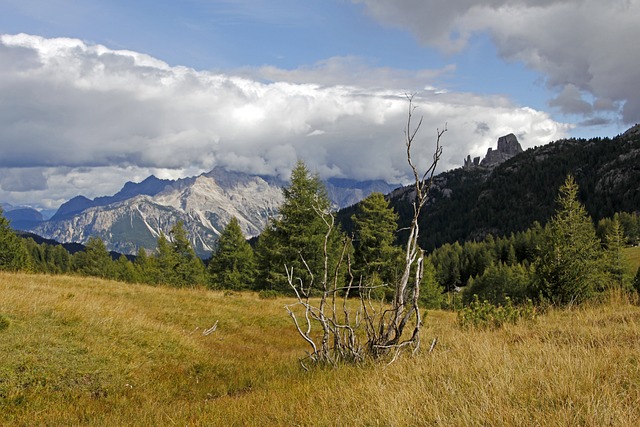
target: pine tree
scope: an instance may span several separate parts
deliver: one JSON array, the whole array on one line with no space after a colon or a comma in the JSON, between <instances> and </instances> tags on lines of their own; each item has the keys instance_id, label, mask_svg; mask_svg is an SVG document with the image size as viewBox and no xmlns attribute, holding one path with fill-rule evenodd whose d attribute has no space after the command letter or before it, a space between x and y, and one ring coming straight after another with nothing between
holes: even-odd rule
<instances>
[{"instance_id":1,"label":"pine tree","mask_svg":"<svg viewBox=\"0 0 640 427\"><path fill-rule=\"evenodd\" d=\"M10 226L10 222L4 217L2 209L0 207L0 270L12 271L29 270L31 264L29 254L22 238L18 237Z\"/></svg>"},{"instance_id":2,"label":"pine tree","mask_svg":"<svg viewBox=\"0 0 640 427\"><path fill-rule=\"evenodd\" d=\"M543 296L561 304L578 303L590 298L602 290L605 277L603 269L603 254L600 242L596 235L594 226L584 207L578 200L578 186L572 176L568 176L565 182L560 188L558 200L558 208L555 215L547 226L539 257L534 264L537 289Z\"/></svg>"},{"instance_id":3,"label":"pine tree","mask_svg":"<svg viewBox=\"0 0 640 427\"><path fill-rule=\"evenodd\" d=\"M397 270L402 262L403 252L401 248L393 245L397 229L397 215L381 193L372 193L359 204L356 213L352 216L355 232L354 238L355 258L353 269L356 277L361 277L366 281L375 274L385 283L394 283L400 273Z\"/></svg>"},{"instance_id":4,"label":"pine tree","mask_svg":"<svg viewBox=\"0 0 640 427\"><path fill-rule=\"evenodd\" d=\"M295 277L308 284L311 279L306 266L313 272L316 287L323 278L318 276L324 269L324 241L328 228L324 220L330 221L329 215L331 207L329 198L325 187L317 175L311 175L303 162L299 161L292 172L290 185L283 189L284 202L279 211L279 218L273 218L268 228L261 237L257 247L259 266L259 288L270 289L282 292L290 292L290 287L286 278L285 267L293 269ZM336 267L341 247L341 233L334 227L327 242L328 270L333 271Z\"/></svg>"},{"instance_id":5,"label":"pine tree","mask_svg":"<svg viewBox=\"0 0 640 427\"><path fill-rule=\"evenodd\" d=\"M216 288L235 289L235 290L252 288L255 279L256 271L256 267L253 250L245 239L237 219L234 216L225 228L218 239L216 248L213 253L208 268L210 279L211 287Z\"/></svg>"}]
</instances>

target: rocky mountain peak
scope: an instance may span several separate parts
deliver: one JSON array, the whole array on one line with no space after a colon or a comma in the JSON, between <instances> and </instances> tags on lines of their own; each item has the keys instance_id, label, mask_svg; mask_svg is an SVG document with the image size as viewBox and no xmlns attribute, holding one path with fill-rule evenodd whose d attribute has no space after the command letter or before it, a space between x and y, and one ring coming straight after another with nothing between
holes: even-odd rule
<instances>
[{"instance_id":1,"label":"rocky mountain peak","mask_svg":"<svg viewBox=\"0 0 640 427\"><path fill-rule=\"evenodd\" d=\"M500 137L497 143L497 151L490 147L487 152L486 156L480 161L479 157L474 158L472 162L470 155L465 159L462 167L466 169L476 167L492 168L524 151L523 150L515 134L511 133Z\"/></svg>"}]
</instances>

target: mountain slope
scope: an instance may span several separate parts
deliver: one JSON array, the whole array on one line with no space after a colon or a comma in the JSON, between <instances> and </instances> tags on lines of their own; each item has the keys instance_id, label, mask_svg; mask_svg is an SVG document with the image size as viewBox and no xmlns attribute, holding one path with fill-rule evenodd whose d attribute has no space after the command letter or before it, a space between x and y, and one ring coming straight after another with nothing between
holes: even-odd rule
<instances>
[{"instance_id":1,"label":"mountain slope","mask_svg":"<svg viewBox=\"0 0 640 427\"><path fill-rule=\"evenodd\" d=\"M160 233L168 234L172 226L178 221L183 221L191 242L199 255L205 257L209 255L220 233L233 217L237 218L245 237L257 236L266 226L269 218L276 215L283 198L281 189L286 183L273 178L256 176L215 168L210 172L197 176L172 181L159 179L153 176L140 183L127 183L121 191L112 196L101 197L91 200L79 195L62 205L50 221L42 222L30 229L33 233L62 242L75 242L84 243L92 236L98 236L104 241L108 249L127 254L135 254L139 248L154 249ZM326 184L333 203L337 206L356 203L373 191L389 192L395 187L380 181L361 182L346 180L331 180Z\"/></svg>"},{"instance_id":2,"label":"mountain slope","mask_svg":"<svg viewBox=\"0 0 640 427\"><path fill-rule=\"evenodd\" d=\"M140 194L124 200L87 208L73 215L64 214L61 219L44 222L31 231L44 237L63 242L86 242L90 236L99 236L106 244L108 249L130 254L135 253L141 247L152 249L161 233L167 234L176 221L183 221L191 242L198 253L205 257L213 248L213 244L221 231L232 217L237 217L244 233L249 236L258 234L265 226L269 217L276 214L282 199L282 194L279 186L273 185L258 177L239 176L219 170L206 174L172 182L155 195Z\"/></svg>"},{"instance_id":3,"label":"mountain slope","mask_svg":"<svg viewBox=\"0 0 640 427\"><path fill-rule=\"evenodd\" d=\"M421 218L421 245L428 250L448 242L483 238L487 234L502 235L526 229L536 220L543 224L553 215L558 189L568 174L573 174L580 187L580 197L590 215L596 220L621 211L631 212L640 211L640 126L636 126L616 138L572 139L556 141L550 144L525 151L491 169L481 167L456 169L439 175L435 180L430 202ZM401 227L407 225L411 215L411 186L396 190L390 195L391 203L400 214Z\"/></svg>"},{"instance_id":4,"label":"mountain slope","mask_svg":"<svg viewBox=\"0 0 640 427\"><path fill-rule=\"evenodd\" d=\"M504 147L515 154L511 156L491 156L504 159L496 163L466 158L463 167L442 173L435 177L429 200L420 219L420 245L428 251L445 244L460 241L482 239L488 234L503 235L527 229L534 222L546 223L554 213L558 189L568 174L572 174L579 184L581 200L594 220L612 216L616 212L640 212L640 126L635 126L616 138L570 139L558 141L516 154L512 148ZM399 216L399 229L407 228L413 215L413 186L406 186L395 190L386 196ZM353 231L351 218L358 206L352 206L338 211L338 220L346 231ZM407 236L401 230L397 238L403 242Z\"/></svg>"}]
</instances>

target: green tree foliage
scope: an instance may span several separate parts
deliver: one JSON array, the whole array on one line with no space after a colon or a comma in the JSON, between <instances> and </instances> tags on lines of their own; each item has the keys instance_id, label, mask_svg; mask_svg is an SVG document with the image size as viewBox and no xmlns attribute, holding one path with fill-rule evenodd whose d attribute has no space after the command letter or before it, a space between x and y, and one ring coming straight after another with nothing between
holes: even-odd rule
<instances>
[{"instance_id":1,"label":"green tree foliage","mask_svg":"<svg viewBox=\"0 0 640 427\"><path fill-rule=\"evenodd\" d=\"M167 284L178 287L188 287L206 283L206 273L203 262L197 256L188 239L182 222L178 221L172 228L170 232L171 242L162 232L158 239L156 253L152 260L142 259L138 265L139 273L147 277L143 281L149 283Z\"/></svg>"},{"instance_id":2,"label":"green tree foliage","mask_svg":"<svg viewBox=\"0 0 640 427\"><path fill-rule=\"evenodd\" d=\"M352 219L354 226L354 258L353 270L356 278L362 277L365 281L375 275L381 279L383 283L394 283L402 272L397 270L402 266L403 251L400 247L394 246L394 242L397 229L397 216L381 193L372 193L359 204L357 210Z\"/></svg>"},{"instance_id":3,"label":"green tree foliage","mask_svg":"<svg viewBox=\"0 0 640 427\"><path fill-rule=\"evenodd\" d=\"M326 221L332 220L326 214L330 212L330 201L325 187L317 175L311 175L303 162L299 161L292 172L290 185L283 189L284 202L279 210L279 218L273 218L265 232L261 235L256 249L260 274L257 288L275 290L281 292L291 292L286 277L285 266L293 269L295 277L306 283L312 281L304 262L315 275L324 270L324 239L328 229ZM335 227L330 235L327 243L328 263L328 270L332 271L336 269L341 248L341 234ZM322 277L314 277L317 286Z\"/></svg>"},{"instance_id":4,"label":"green tree foliage","mask_svg":"<svg viewBox=\"0 0 640 427\"><path fill-rule=\"evenodd\" d=\"M132 262L129 261L125 255L121 255L114 264L114 279L120 281L129 283L133 283L137 281L137 273L135 267Z\"/></svg>"},{"instance_id":5,"label":"green tree foliage","mask_svg":"<svg viewBox=\"0 0 640 427\"><path fill-rule=\"evenodd\" d=\"M605 270L609 273L612 284L622 290L625 286L625 278L627 271L627 262L623 252L626 240L623 228L617 215L612 220L611 227L605 236L605 245L606 249L605 256Z\"/></svg>"},{"instance_id":6,"label":"green tree foliage","mask_svg":"<svg viewBox=\"0 0 640 427\"><path fill-rule=\"evenodd\" d=\"M40 273L59 274L63 274L71 272L73 268L73 261L72 257L66 249L61 245L52 245L45 243L38 244L31 238L26 238L24 243L30 256L33 271Z\"/></svg>"},{"instance_id":7,"label":"green tree foliage","mask_svg":"<svg viewBox=\"0 0 640 427\"><path fill-rule=\"evenodd\" d=\"M636 292L640 293L640 267L638 268L632 283L633 287L636 291Z\"/></svg>"},{"instance_id":8,"label":"green tree foliage","mask_svg":"<svg viewBox=\"0 0 640 427\"><path fill-rule=\"evenodd\" d=\"M4 217L2 209L0 207L0 270L11 271L30 270L30 258L26 247L22 239L18 237L10 226L10 222Z\"/></svg>"},{"instance_id":9,"label":"green tree foliage","mask_svg":"<svg viewBox=\"0 0 640 427\"><path fill-rule=\"evenodd\" d=\"M189 241L182 221L178 221L172 228L170 232L172 239L172 244L171 248L174 254L174 282L170 284L180 287L193 286L206 283L206 275L204 265L202 261L196 254Z\"/></svg>"},{"instance_id":10,"label":"green tree foliage","mask_svg":"<svg viewBox=\"0 0 640 427\"><path fill-rule=\"evenodd\" d=\"M505 305L510 300L516 303L524 303L530 295L531 281L529 272L523 265L519 264L511 265L502 263L489 266L480 276L470 279L468 285L464 288L463 295L463 303L470 304L476 298L482 301L487 301L495 305Z\"/></svg>"},{"instance_id":11,"label":"green tree foliage","mask_svg":"<svg viewBox=\"0 0 640 427\"><path fill-rule=\"evenodd\" d=\"M425 308L430 309L439 309L443 308L445 301L444 287L440 285L436 279L436 275L435 268L429 259L425 259L424 264L423 276L421 284L420 297L420 305Z\"/></svg>"},{"instance_id":12,"label":"green tree foliage","mask_svg":"<svg viewBox=\"0 0 640 427\"><path fill-rule=\"evenodd\" d=\"M78 252L74 255L74 267L77 272L84 275L112 279L115 271L112 259L103 241L98 237L91 236L88 240L85 246L85 250Z\"/></svg>"},{"instance_id":13,"label":"green tree foliage","mask_svg":"<svg viewBox=\"0 0 640 427\"><path fill-rule=\"evenodd\" d=\"M578 303L590 298L603 289L604 272L603 267L603 254L600 242L596 235L594 227L584 207L578 200L578 186L572 176L568 176L565 182L560 188L560 193L558 199L558 210L548 225L539 257L534 264L537 290L546 298L561 304Z\"/></svg>"},{"instance_id":14,"label":"green tree foliage","mask_svg":"<svg viewBox=\"0 0 640 427\"><path fill-rule=\"evenodd\" d=\"M136 275L136 281L141 283L150 284L156 284L160 283L160 275L157 263L155 257L149 257L145 248L141 247L138 251L134 264ZM166 238L164 240L166 244Z\"/></svg>"},{"instance_id":15,"label":"green tree foliage","mask_svg":"<svg viewBox=\"0 0 640 427\"><path fill-rule=\"evenodd\" d=\"M253 287L256 273L256 265L253 250L244 237L237 219L234 217L225 228L218 239L216 248L213 253L208 266L211 286L218 289L221 288L238 290L241 289L249 289Z\"/></svg>"},{"instance_id":16,"label":"green tree foliage","mask_svg":"<svg viewBox=\"0 0 640 427\"><path fill-rule=\"evenodd\" d=\"M488 233L504 236L526 230L535 220L544 223L554 214L554 202L557 190L568 174L573 174L577 182L584 191L583 200L590 216L597 219L613 216L615 212L636 212L640 210L640 193L637 186L640 181L640 170L637 166L638 158L632 154L640 148L640 134L618 136L613 139L594 138L589 140L575 139L563 140L528 150L490 170L481 168L467 169L458 168L444 173L436 177L437 185L430 194L430 204L421 217L421 247L430 251L447 243L480 240ZM407 195L400 192L390 200L399 217L399 228L408 227L412 217L412 210ZM347 223L353 211L349 211L348 215L339 215L345 229L352 229ZM632 233L625 222L621 221L626 231Z\"/></svg>"},{"instance_id":17,"label":"green tree foliage","mask_svg":"<svg viewBox=\"0 0 640 427\"><path fill-rule=\"evenodd\" d=\"M451 291L461 284L461 261L463 249L461 245L457 241L454 245L446 244L431 254L430 258L436 269L436 279L447 291Z\"/></svg>"}]
</instances>

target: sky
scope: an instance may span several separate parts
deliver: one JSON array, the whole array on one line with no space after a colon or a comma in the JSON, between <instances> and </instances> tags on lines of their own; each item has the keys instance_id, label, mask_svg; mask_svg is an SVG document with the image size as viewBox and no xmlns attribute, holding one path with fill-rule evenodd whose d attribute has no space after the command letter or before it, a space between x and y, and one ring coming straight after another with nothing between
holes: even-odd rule
<instances>
[{"instance_id":1,"label":"sky","mask_svg":"<svg viewBox=\"0 0 640 427\"><path fill-rule=\"evenodd\" d=\"M483 156L499 137L514 132L524 149L567 137L615 136L640 121L640 56L636 50L640 34L640 0L172 0L0 0L0 202L51 210L78 194L91 198L114 194L128 181L138 182L150 175L173 179L197 175L218 166L237 171L286 178L299 158L323 178L382 179L392 183L406 182L409 174L404 145L409 96L413 96L414 122L423 117L412 159L424 167L430 163L437 131L446 128L439 171L460 167L466 155Z\"/></svg>"}]
</instances>

